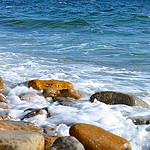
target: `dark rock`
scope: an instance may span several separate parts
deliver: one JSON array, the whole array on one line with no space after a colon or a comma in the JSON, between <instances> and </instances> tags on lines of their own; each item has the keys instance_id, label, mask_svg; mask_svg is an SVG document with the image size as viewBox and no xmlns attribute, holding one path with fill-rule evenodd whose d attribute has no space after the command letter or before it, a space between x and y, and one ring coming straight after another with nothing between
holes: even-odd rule
<instances>
[{"instance_id":1,"label":"dark rock","mask_svg":"<svg viewBox=\"0 0 150 150\"><path fill-rule=\"evenodd\" d=\"M146 125L150 124L150 119L134 119L132 120L135 125L142 125L146 124Z\"/></svg>"},{"instance_id":2,"label":"dark rock","mask_svg":"<svg viewBox=\"0 0 150 150\"><path fill-rule=\"evenodd\" d=\"M94 94L90 97L90 101L93 102L94 102L94 99L98 99L97 100L106 104L122 104L130 106L140 106L146 108L150 108L150 107L147 103L135 96L133 96L131 95L118 92L108 91L101 91L103 92L98 92Z\"/></svg>"},{"instance_id":3,"label":"dark rock","mask_svg":"<svg viewBox=\"0 0 150 150\"><path fill-rule=\"evenodd\" d=\"M60 105L67 106L71 106L77 101L72 98L66 97L56 97L51 99L55 102L57 101Z\"/></svg>"},{"instance_id":4,"label":"dark rock","mask_svg":"<svg viewBox=\"0 0 150 150\"><path fill-rule=\"evenodd\" d=\"M150 124L150 115L148 116L139 116L133 117L129 117L133 122L135 125L146 125Z\"/></svg>"},{"instance_id":5,"label":"dark rock","mask_svg":"<svg viewBox=\"0 0 150 150\"><path fill-rule=\"evenodd\" d=\"M75 137L71 136L66 136L64 137L60 137L56 139L52 146L49 150L85 150L83 146Z\"/></svg>"},{"instance_id":6,"label":"dark rock","mask_svg":"<svg viewBox=\"0 0 150 150\"><path fill-rule=\"evenodd\" d=\"M29 118L39 115L43 115L43 110L41 109L33 109L33 110L25 115L21 120L26 119L24 118ZM26 109L25 111L27 111Z\"/></svg>"},{"instance_id":7,"label":"dark rock","mask_svg":"<svg viewBox=\"0 0 150 150\"><path fill-rule=\"evenodd\" d=\"M32 108L30 108L23 111L32 111L28 113L20 120L26 119L24 118L29 118L33 117L37 115L43 115L43 110L46 110L47 112L47 118L52 116L50 114L48 111L48 108L46 107L38 109Z\"/></svg>"}]
</instances>

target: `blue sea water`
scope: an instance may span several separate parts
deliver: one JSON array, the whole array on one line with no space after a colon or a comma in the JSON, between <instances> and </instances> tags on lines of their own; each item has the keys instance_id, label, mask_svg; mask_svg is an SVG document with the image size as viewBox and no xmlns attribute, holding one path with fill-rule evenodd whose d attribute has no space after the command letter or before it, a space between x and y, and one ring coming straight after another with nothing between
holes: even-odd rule
<instances>
[{"instance_id":1,"label":"blue sea water","mask_svg":"<svg viewBox=\"0 0 150 150\"><path fill-rule=\"evenodd\" d=\"M54 79L67 80L74 83L78 89L86 93L94 93L95 91L106 90L112 90L119 91L136 95L149 100L150 92L150 1L146 0L29 0L1 0L0 7L0 75L6 80L17 82L26 81L32 79Z\"/></svg>"}]
</instances>

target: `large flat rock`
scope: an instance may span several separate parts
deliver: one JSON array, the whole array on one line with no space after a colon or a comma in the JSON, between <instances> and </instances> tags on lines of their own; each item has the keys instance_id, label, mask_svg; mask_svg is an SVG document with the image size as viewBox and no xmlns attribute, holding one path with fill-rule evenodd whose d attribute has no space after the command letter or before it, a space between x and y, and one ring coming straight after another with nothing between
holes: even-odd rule
<instances>
[{"instance_id":1,"label":"large flat rock","mask_svg":"<svg viewBox=\"0 0 150 150\"><path fill-rule=\"evenodd\" d=\"M4 131L0 131L0 149L3 150L43 150L44 148L44 137L40 134L35 132L19 131L10 130L6 130Z\"/></svg>"}]
</instances>

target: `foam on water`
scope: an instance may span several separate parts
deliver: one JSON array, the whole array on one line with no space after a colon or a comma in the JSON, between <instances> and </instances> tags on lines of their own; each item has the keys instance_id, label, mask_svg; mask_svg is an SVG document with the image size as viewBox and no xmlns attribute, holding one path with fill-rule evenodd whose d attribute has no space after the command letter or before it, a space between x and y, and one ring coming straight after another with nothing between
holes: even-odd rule
<instances>
[{"instance_id":1,"label":"foam on water","mask_svg":"<svg viewBox=\"0 0 150 150\"><path fill-rule=\"evenodd\" d=\"M6 97L10 104L9 104L13 109L4 110L0 108L0 114L7 114L13 117L14 119L19 121L19 120L30 111L23 111L29 108L40 108L47 107L51 117L47 118L45 109L43 115L38 115L31 118L25 118L24 121L28 121L36 124L41 127L50 127L54 129L54 131L48 132L48 135L54 135L65 136L69 135L69 131L70 125L77 123L85 123L95 125L113 133L122 137L128 140L131 144L133 150L137 150L146 149L150 148L150 142L149 144L150 136L150 125L135 125L130 118L138 118L140 119L145 118L149 119L150 109L139 107L138 106L134 107L127 106L123 105L107 105L95 100L94 103L89 102L88 100L84 98L78 102L77 102L72 106L64 106L60 105L56 102L52 102L50 98L45 99L40 96L41 91L38 92L32 88L28 88L24 85L20 85L13 88L9 90L8 96ZM33 92L37 94L34 98L33 102L20 101L19 95L27 92ZM39 99L36 98L39 97Z\"/></svg>"},{"instance_id":2,"label":"foam on water","mask_svg":"<svg viewBox=\"0 0 150 150\"><path fill-rule=\"evenodd\" d=\"M4 80L14 82L15 84L33 79L51 79L66 80L71 82L76 86L74 87L82 92L91 94L97 91L104 90L109 90L118 91L134 95L139 97L145 100L149 103L149 98L150 94L149 91L150 87L149 80L150 73L148 72L133 71L123 68L119 69L115 68L100 66L81 64L67 64L67 65L63 62L59 63L59 60L53 59L49 61L45 58L36 59L36 57L29 57L29 55L24 55L20 53L1 53L1 68L0 72ZM5 60L3 59L6 54Z\"/></svg>"},{"instance_id":3,"label":"foam on water","mask_svg":"<svg viewBox=\"0 0 150 150\"><path fill-rule=\"evenodd\" d=\"M149 78L149 72L141 72L129 71L129 72L125 69L117 69L106 67L100 67L88 66L84 65L80 66L72 64L68 64L67 66L61 66L57 64L56 66L46 66L39 63L34 57L31 62L30 60L24 60L20 63L9 64L13 61L13 57L17 57L21 54L16 54L11 57L7 55L6 59L10 61L3 63L0 72L6 84L6 89L7 97L6 97L13 109L7 110L0 110L0 114L8 114L16 120L20 120L24 115L28 113L23 111L29 108L39 108L48 107L48 110L51 115L50 119L46 117L46 111L43 115L39 115L31 118L25 118L24 120L34 123L41 127L50 127L54 128L54 131L49 132L48 135L69 135L69 128L71 124L78 123L86 123L98 126L103 128L115 134L127 139L131 143L132 149L137 150L147 149L150 148L149 139L150 141L150 125L134 125L130 118L145 118L149 119L150 109L143 108L137 107L131 107L122 105L110 106L96 101L93 103L87 102L90 96L97 91L106 90L110 90L122 92L131 94L139 97L149 103L150 99L149 100L150 91L149 93L150 86L148 82ZM31 79L59 79L69 81L73 83L76 89L80 91L84 97L80 102L78 102L72 106L62 106L55 102L54 103L48 98L46 99L41 96L41 91L37 91L31 88L27 88L26 86L22 85L18 85L13 88L12 83L15 85L21 82L27 81ZM37 95L30 100L33 102L27 102L23 101L18 97L23 93L27 92L31 92ZM54 71L50 72L49 68L50 68ZM69 72L64 70L69 69Z\"/></svg>"}]
</instances>

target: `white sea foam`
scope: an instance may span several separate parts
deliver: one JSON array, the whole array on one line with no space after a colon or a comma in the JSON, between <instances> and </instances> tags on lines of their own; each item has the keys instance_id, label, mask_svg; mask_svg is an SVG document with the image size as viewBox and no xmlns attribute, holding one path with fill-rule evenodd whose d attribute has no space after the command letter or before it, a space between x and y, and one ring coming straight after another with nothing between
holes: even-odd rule
<instances>
[{"instance_id":1,"label":"white sea foam","mask_svg":"<svg viewBox=\"0 0 150 150\"><path fill-rule=\"evenodd\" d=\"M141 119L144 118L149 119L150 109L143 108L137 107L131 107L123 105L115 105L111 106L95 101L94 103L90 103L88 100L90 96L96 92L101 91L108 90L121 92L137 96L145 101L150 104L150 97L149 72L132 71L124 68L119 69L108 67L91 65L87 66L86 64L75 64L56 63L60 59L50 59L51 61L47 58L40 58L38 61L36 57L30 57L27 55L22 55L18 53L14 54L10 52L11 53L1 53L0 57L2 64L0 70L0 76L2 76L5 82L5 91L4 93L12 108L7 110L0 109L0 114L8 114L14 118L14 120L20 120L30 111L23 111L29 108L39 108L48 107L48 110L52 117L47 118L46 111L43 110L45 114L40 115L30 118L25 118L24 120L34 123L41 127L50 127L54 128L54 131L49 132L48 135L69 135L69 128L72 124L77 123L85 123L92 124L105 129L115 134L125 138L130 142L133 150L145 150L150 149L150 125L134 125L131 118L137 118ZM63 80L68 81L73 83L76 90L79 90L82 94L84 98L80 101L76 103L72 106L61 106L56 102L52 102L51 98L46 99L42 96L41 91L37 91L31 88L25 86L24 82L32 79L52 79ZM34 93L35 95L31 98L29 102L23 101L20 99L20 95L24 93ZM2 58L6 55L5 59Z\"/></svg>"},{"instance_id":2,"label":"white sea foam","mask_svg":"<svg viewBox=\"0 0 150 150\"><path fill-rule=\"evenodd\" d=\"M135 125L130 118L138 118L140 119L145 118L150 119L149 117L150 109L138 107L139 106L133 107L122 105L107 105L95 100L93 104L85 98L76 103L72 106L66 106L58 105L58 102L52 102L51 99L44 99L45 101L39 99L32 102L21 101L21 99L17 96L22 93L31 92L35 92L32 88L28 88L22 85L21 86L17 86L11 89L8 95L7 99L10 103L9 105L14 108L6 110L0 109L0 114L7 114L13 117L14 119L19 121L23 116L30 111L23 111L29 108L40 108L47 107L51 117L47 118L46 112L47 111L43 110L43 115L38 115L31 118L25 118L24 121L28 121L33 123L41 127L50 127L54 128L54 131L48 132L48 135L54 135L65 136L69 135L69 129L72 124L79 123L86 123L90 124L95 125L113 133L122 137L128 140L131 144L133 150L137 150L146 149L150 148L150 142L149 144L150 136L150 125ZM37 96L41 93L36 91Z\"/></svg>"}]
</instances>

